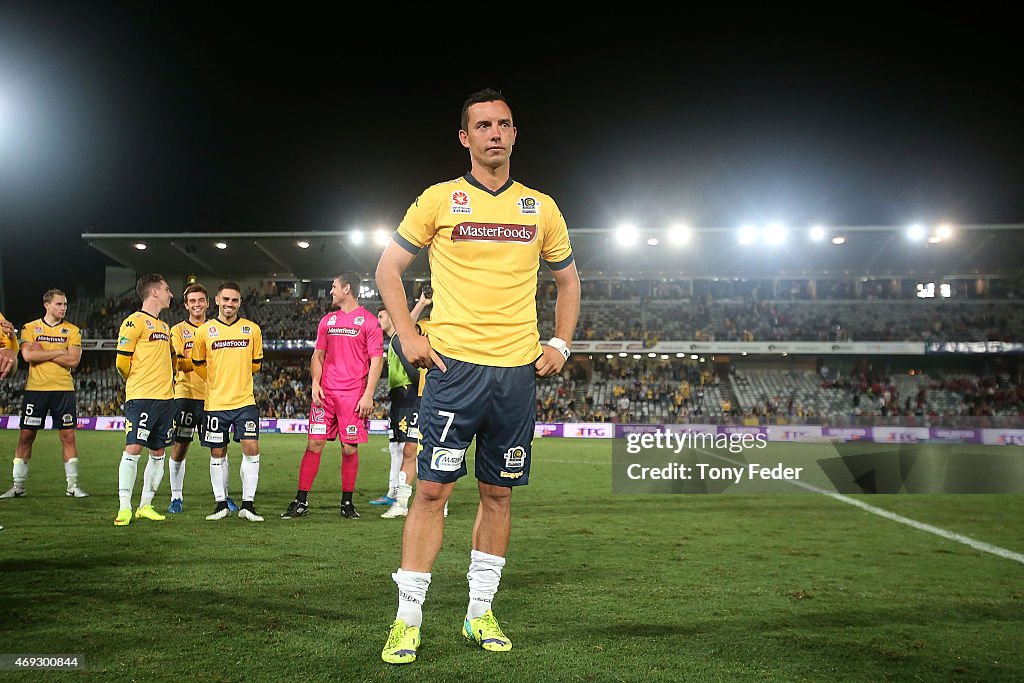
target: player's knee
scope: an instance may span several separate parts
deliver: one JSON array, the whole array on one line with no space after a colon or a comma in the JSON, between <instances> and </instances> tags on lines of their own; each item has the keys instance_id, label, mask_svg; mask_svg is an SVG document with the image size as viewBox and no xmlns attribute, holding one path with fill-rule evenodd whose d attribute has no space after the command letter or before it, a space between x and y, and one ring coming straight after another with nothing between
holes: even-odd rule
<instances>
[{"instance_id":1,"label":"player's knee","mask_svg":"<svg viewBox=\"0 0 1024 683\"><path fill-rule=\"evenodd\" d=\"M33 430L22 430L19 435L19 445L26 446L31 445L34 441L36 437L37 432Z\"/></svg>"},{"instance_id":2,"label":"player's knee","mask_svg":"<svg viewBox=\"0 0 1024 683\"><path fill-rule=\"evenodd\" d=\"M421 480L417 485L416 494L416 500L421 503L433 506L443 505L447 500L450 493L450 488L442 483Z\"/></svg>"},{"instance_id":3,"label":"player's knee","mask_svg":"<svg viewBox=\"0 0 1024 683\"><path fill-rule=\"evenodd\" d=\"M313 453L317 454L321 453L324 448L326 441L321 439L307 439L307 450Z\"/></svg>"},{"instance_id":4,"label":"player's knee","mask_svg":"<svg viewBox=\"0 0 1024 683\"><path fill-rule=\"evenodd\" d=\"M59 430L59 437L61 442L66 445L75 445L75 430Z\"/></svg>"}]
</instances>

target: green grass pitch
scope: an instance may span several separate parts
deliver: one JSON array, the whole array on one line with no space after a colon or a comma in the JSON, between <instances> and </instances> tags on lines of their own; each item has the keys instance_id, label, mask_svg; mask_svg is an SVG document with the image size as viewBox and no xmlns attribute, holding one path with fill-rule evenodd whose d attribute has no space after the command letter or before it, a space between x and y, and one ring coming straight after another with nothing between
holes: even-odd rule
<instances>
[{"instance_id":1,"label":"green grass pitch","mask_svg":"<svg viewBox=\"0 0 1024 683\"><path fill-rule=\"evenodd\" d=\"M257 505L266 523L203 520L212 509L207 452L194 445L187 470L184 513L161 523L136 520L127 528L113 527L122 434L80 432L81 484L91 498L66 499L56 433L39 434L25 498L0 502L0 653L84 654L85 670L75 672L0 672L0 681L440 681L1010 681L1024 677L1024 565L914 529L820 495L612 495L609 441L537 439L530 485L513 495L513 541L494 611L516 647L511 653L486 653L465 642L459 633L467 599L466 572L477 499L472 478L457 486L428 597L419 660L406 668L383 665L378 655L397 606L391 574L399 565L401 520L381 520L367 501L384 492L388 464L383 436L362 447L356 502L363 519L348 521L339 516L339 447L328 445L307 519L279 520L294 493L303 436L265 435ZM910 496L862 496L870 504L1019 553L1024 551L1024 495ZM0 433L0 487L7 489L16 432ZM238 446L231 450L233 497L240 498ZM163 511L169 501L166 475L155 503ZM810 443L785 448L821 448Z\"/></svg>"}]
</instances>

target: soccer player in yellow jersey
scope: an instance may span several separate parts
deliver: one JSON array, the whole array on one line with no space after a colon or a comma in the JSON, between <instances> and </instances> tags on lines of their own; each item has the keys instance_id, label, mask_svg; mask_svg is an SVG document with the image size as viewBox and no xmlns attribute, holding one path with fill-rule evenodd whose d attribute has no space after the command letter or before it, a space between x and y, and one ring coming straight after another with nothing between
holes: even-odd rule
<instances>
[{"instance_id":1,"label":"soccer player in yellow jersey","mask_svg":"<svg viewBox=\"0 0 1024 683\"><path fill-rule=\"evenodd\" d=\"M79 498L88 496L78 485L78 455L76 443L77 411L74 382L71 373L81 360L81 334L78 327L64 320L68 307L66 295L58 289L50 289L43 295L44 317L25 324L21 331L21 353L29 368L22 406L19 438L13 464L13 485L0 498L17 498L25 495L25 487L33 446L38 430L44 428L47 414L51 415L62 445L67 485L66 496Z\"/></svg>"},{"instance_id":2,"label":"soccer player in yellow jersey","mask_svg":"<svg viewBox=\"0 0 1024 683\"><path fill-rule=\"evenodd\" d=\"M4 379L11 373L17 369L17 362L19 345L16 331L13 325L0 312L0 379Z\"/></svg>"},{"instance_id":3,"label":"soccer player in yellow jersey","mask_svg":"<svg viewBox=\"0 0 1024 683\"><path fill-rule=\"evenodd\" d=\"M184 305L189 317L171 327L171 339L176 359L177 371L174 388L175 416L175 435L169 463L171 497L168 512L177 514L183 511L183 486L187 453L196 431L204 428L203 404L206 397L206 382L194 369L191 359L191 351L197 330L205 323L209 304L207 291L203 285L196 283L188 286L184 292ZM225 453L222 470L226 492L228 485L229 471L227 457ZM229 496L226 500L231 511L239 510Z\"/></svg>"},{"instance_id":4,"label":"soccer player in yellow jersey","mask_svg":"<svg viewBox=\"0 0 1024 683\"><path fill-rule=\"evenodd\" d=\"M234 431L234 439L241 443L242 459L240 470L244 498L238 517L253 522L262 522L264 518L256 512L254 504L259 474L259 416L253 391L253 374L260 370L263 354L262 332L257 324L238 315L241 304L241 287L233 282L224 282L218 289L215 300L219 308L218 316L199 327L196 331L191 352L192 362L196 372L208 382L204 406L205 424L200 433L200 443L211 450L210 473L216 506L206 520L220 520L230 515L224 473L230 429Z\"/></svg>"},{"instance_id":5,"label":"soccer player in yellow jersey","mask_svg":"<svg viewBox=\"0 0 1024 683\"><path fill-rule=\"evenodd\" d=\"M0 379L5 379L9 374L17 369L17 364L18 344L16 331L13 325L0 312ZM4 530L1 525L0 530Z\"/></svg>"},{"instance_id":6,"label":"soccer player in yellow jersey","mask_svg":"<svg viewBox=\"0 0 1024 683\"><path fill-rule=\"evenodd\" d=\"M126 527L132 520L131 500L139 461L144 446L149 448L149 456L145 470L140 503L134 518L163 521L166 517L156 511L152 502L163 477L165 448L171 443L174 418L173 385L174 365L168 324L157 316L169 307L173 296L165 279L160 274L149 274L137 280L136 292L141 301L141 309L127 317L121 324L117 346L117 369L126 382L125 420L126 442L118 470L119 494L119 511L113 524Z\"/></svg>"},{"instance_id":7,"label":"soccer player in yellow jersey","mask_svg":"<svg viewBox=\"0 0 1024 683\"><path fill-rule=\"evenodd\" d=\"M458 478L466 474L465 451L476 437L475 469L480 499L473 531L469 573L469 602L462 633L487 651L508 651L512 646L491 611L509 544L512 487L528 483L535 414L535 378L558 374L569 355L568 346L579 315L580 285L564 218L551 198L510 179L509 161L516 135L510 108L501 92L489 88L468 97L462 108L459 141L469 152L471 169L464 177L427 188L412 205L380 259L376 272L378 288L408 360L416 367L428 367L420 411L419 485L404 525L401 566L393 576L398 588L398 612L381 655L386 663L403 664L415 661L424 601L443 536L443 508ZM434 293L431 320L423 324L424 336L418 335L409 313L401 277L423 247L429 247L431 276ZM542 259L552 272L558 291L555 312L555 337L540 345L536 313L537 272Z\"/></svg>"}]
</instances>

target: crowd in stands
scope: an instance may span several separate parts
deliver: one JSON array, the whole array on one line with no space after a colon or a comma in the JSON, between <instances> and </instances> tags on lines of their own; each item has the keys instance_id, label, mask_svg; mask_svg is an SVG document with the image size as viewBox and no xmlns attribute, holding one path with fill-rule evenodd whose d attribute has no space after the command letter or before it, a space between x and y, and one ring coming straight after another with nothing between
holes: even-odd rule
<instances>
[{"instance_id":1,"label":"crowd in stands","mask_svg":"<svg viewBox=\"0 0 1024 683\"><path fill-rule=\"evenodd\" d=\"M927 300L892 298L767 300L752 296L734 299L716 299L707 293L687 298L676 283L646 283L647 296L634 294L631 281L615 282L584 282L585 292L575 338L579 340L643 340L651 345L659 341L687 340L702 341L919 341L1024 341L1024 302L1018 296L997 300L971 299ZM242 315L260 324L266 340L313 340L317 321L331 306L326 299L267 298L252 291L245 298ZM83 338L114 339L122 318L135 309L134 299L127 297L121 299L72 301L67 319L83 328ZM538 314L542 338L553 335L554 300L543 284L538 295ZM184 316L176 305L160 316L173 324ZM377 300L367 299L360 302L373 313L381 303ZM596 295L606 291L617 298L604 298Z\"/></svg>"}]
</instances>

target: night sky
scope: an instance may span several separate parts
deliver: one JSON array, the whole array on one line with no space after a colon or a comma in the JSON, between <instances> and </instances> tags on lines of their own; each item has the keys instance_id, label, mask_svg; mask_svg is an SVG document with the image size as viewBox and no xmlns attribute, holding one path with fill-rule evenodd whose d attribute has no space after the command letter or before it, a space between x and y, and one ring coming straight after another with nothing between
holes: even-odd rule
<instances>
[{"instance_id":1,"label":"night sky","mask_svg":"<svg viewBox=\"0 0 1024 683\"><path fill-rule=\"evenodd\" d=\"M563 22L512 6L437 6L428 18L389 7L381 14L258 13L243 6L154 3L6 3L0 5L0 247L8 310L37 315L20 304L22 292L101 287L105 259L82 243L81 232L299 230L393 227L423 187L465 173L469 159L457 140L458 114L465 95L484 86L497 86L509 97L518 131L512 177L554 196L572 227L608 227L628 218L642 227L682 219L701 227L778 220L797 226L819 221L834 225L904 224L909 222L1024 223L1024 127L1020 123L1021 62L1009 17L867 14L796 18L789 10L746 15L735 7L716 15L654 11L626 18L593 10Z\"/></svg>"}]
</instances>

